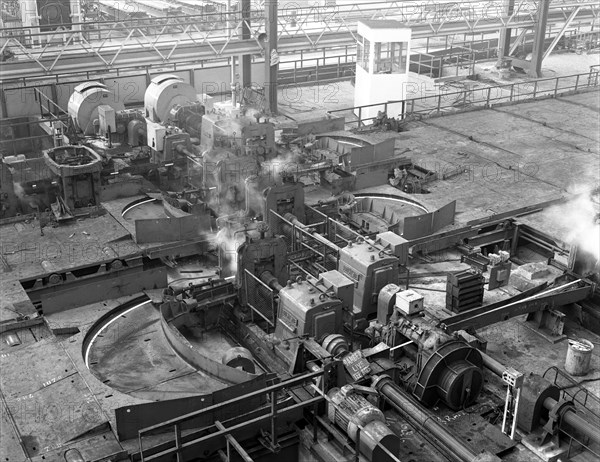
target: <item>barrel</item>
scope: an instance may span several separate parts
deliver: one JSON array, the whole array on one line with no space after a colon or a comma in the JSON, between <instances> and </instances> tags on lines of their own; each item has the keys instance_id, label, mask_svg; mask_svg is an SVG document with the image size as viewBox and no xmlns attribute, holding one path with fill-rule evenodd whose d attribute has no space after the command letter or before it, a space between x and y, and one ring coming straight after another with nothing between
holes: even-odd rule
<instances>
[{"instance_id":1,"label":"barrel","mask_svg":"<svg viewBox=\"0 0 600 462\"><path fill-rule=\"evenodd\" d=\"M585 375L589 372L592 354L594 346L590 341L582 339L580 340L573 340L571 338L568 342L568 349L565 364L565 369L571 376L581 376Z\"/></svg>"}]
</instances>

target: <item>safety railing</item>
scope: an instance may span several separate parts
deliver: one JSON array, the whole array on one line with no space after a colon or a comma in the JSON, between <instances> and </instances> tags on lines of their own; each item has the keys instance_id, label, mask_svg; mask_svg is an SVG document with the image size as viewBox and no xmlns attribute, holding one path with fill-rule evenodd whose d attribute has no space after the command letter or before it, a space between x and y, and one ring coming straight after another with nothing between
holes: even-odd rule
<instances>
[{"instance_id":1,"label":"safety railing","mask_svg":"<svg viewBox=\"0 0 600 462\"><path fill-rule=\"evenodd\" d=\"M589 72L585 73L492 86L466 89L458 91L444 91L440 89L438 94L372 104L327 111L331 115L344 115L347 119L346 124L351 127L362 127L373 122L376 117L363 117L363 113L370 107L385 113L391 117L405 118L410 117L429 117L441 115L464 109L477 109L488 108L494 105L500 104L533 100L538 98L555 97L597 87L599 83L600 68L592 67ZM402 114L388 114L388 106L404 104L405 109ZM407 92L414 91L414 87L407 84Z\"/></svg>"},{"instance_id":2,"label":"safety railing","mask_svg":"<svg viewBox=\"0 0 600 462\"><path fill-rule=\"evenodd\" d=\"M421 52L411 56L410 63L410 71L423 75L427 75L434 78L450 76L449 70L454 76L458 76L461 72L461 68L468 67L469 74L474 74L474 68L476 60L475 52L466 48L455 50L443 55L435 55L425 52Z\"/></svg>"},{"instance_id":3,"label":"safety railing","mask_svg":"<svg viewBox=\"0 0 600 462\"><path fill-rule=\"evenodd\" d=\"M307 218L307 222L314 223L322 222L326 224L325 229L325 236L333 243L341 247L343 247L351 241L356 241L357 238L362 237L359 233L348 226L337 221L328 216L324 213L312 207L308 206L306 208Z\"/></svg>"},{"instance_id":4,"label":"safety railing","mask_svg":"<svg viewBox=\"0 0 600 462\"><path fill-rule=\"evenodd\" d=\"M320 221L307 220L311 224L304 226L300 226L288 220L274 211L270 209L270 222L275 232L283 236L286 242L288 250L288 260L296 263L315 276L323 272L333 270L337 268L338 256L338 246L333 243L328 237L328 220Z\"/></svg>"},{"instance_id":5,"label":"safety railing","mask_svg":"<svg viewBox=\"0 0 600 462\"><path fill-rule=\"evenodd\" d=\"M590 66L589 78L588 79L588 84L592 86L598 86L600 83L599 79L600 73L600 64L596 65L594 65Z\"/></svg>"},{"instance_id":6,"label":"safety railing","mask_svg":"<svg viewBox=\"0 0 600 462\"><path fill-rule=\"evenodd\" d=\"M579 383L574 380L568 375L555 366L552 366L544 372L543 377L550 381L560 389L564 398L568 399L578 404L583 408L585 413L591 415L596 422L600 422L600 399Z\"/></svg>"},{"instance_id":7,"label":"safety railing","mask_svg":"<svg viewBox=\"0 0 600 462\"><path fill-rule=\"evenodd\" d=\"M322 394L291 404L290 399L294 397L294 389L300 388L304 390L313 384L313 380L325 375L321 369L232 399L143 429L138 431L139 452L142 462L162 459L171 456L178 461L191 459L190 454L200 455L199 449L209 447L214 443L225 440L228 450L231 446L246 460L246 453L236 441L234 435L245 430L255 429L267 422L270 424L270 442L273 448L277 448L277 421L293 412L297 412L309 407L314 407L324 400ZM247 407L249 402L258 401L268 403L258 409L249 416L248 420L227 427L216 417L212 426L204 428L206 434L199 436L192 433L183 435L183 429L193 421L203 417L229 413L235 417L239 417L239 409ZM162 444L158 447L143 448L143 438L151 435L169 430L173 432L173 437L167 449Z\"/></svg>"},{"instance_id":8,"label":"safety railing","mask_svg":"<svg viewBox=\"0 0 600 462\"><path fill-rule=\"evenodd\" d=\"M293 84L326 80L350 78L354 75L356 55L355 53L348 53L348 46L345 46L345 54L340 54L326 55L328 50L322 50L323 56L311 57L306 57L300 51L300 58L288 60L282 59L279 66L278 77L279 84Z\"/></svg>"},{"instance_id":9,"label":"safety railing","mask_svg":"<svg viewBox=\"0 0 600 462\"><path fill-rule=\"evenodd\" d=\"M39 105L40 116L44 118L47 117L56 117L60 118L64 120L68 120L69 115L64 109L54 102L51 98L46 95L38 88L34 88L34 96Z\"/></svg>"},{"instance_id":10,"label":"safety railing","mask_svg":"<svg viewBox=\"0 0 600 462\"><path fill-rule=\"evenodd\" d=\"M4 133L0 139L0 153L4 156L15 156L27 152L35 152L40 151L48 140L48 135L29 136L25 138L7 138ZM0 127L2 124L2 120L0 120Z\"/></svg>"},{"instance_id":11,"label":"safety railing","mask_svg":"<svg viewBox=\"0 0 600 462\"><path fill-rule=\"evenodd\" d=\"M593 394L557 367L553 365L544 372L543 377L550 381L560 389L561 393L561 399L573 402L577 404L578 415L587 416L592 422L597 423L600 421L600 400ZM563 438L568 438L568 448L566 457L570 459L573 449L578 451L583 448L600 460L600 453L597 448L590 445L586 438L574 432L567 426L561 424L560 429Z\"/></svg>"},{"instance_id":12,"label":"safety railing","mask_svg":"<svg viewBox=\"0 0 600 462\"><path fill-rule=\"evenodd\" d=\"M276 309L275 295L272 289L266 284L246 269L244 271L245 285L244 283L247 306L251 309L251 320L255 323L255 315L267 323L267 334L270 329L275 327Z\"/></svg>"}]
</instances>

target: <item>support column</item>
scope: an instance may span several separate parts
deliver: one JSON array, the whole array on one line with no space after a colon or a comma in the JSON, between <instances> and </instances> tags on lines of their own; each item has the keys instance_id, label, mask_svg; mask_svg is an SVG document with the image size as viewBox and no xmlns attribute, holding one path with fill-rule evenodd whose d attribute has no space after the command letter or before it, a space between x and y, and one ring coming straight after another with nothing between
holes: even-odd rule
<instances>
[{"instance_id":1,"label":"support column","mask_svg":"<svg viewBox=\"0 0 600 462\"><path fill-rule=\"evenodd\" d=\"M512 28L504 28L500 30L498 44L498 60L497 65L500 65L502 61L505 57L509 56L509 52L512 32ZM514 11L514 0L505 0L505 5L503 13L508 17L512 15Z\"/></svg>"},{"instance_id":2,"label":"support column","mask_svg":"<svg viewBox=\"0 0 600 462\"><path fill-rule=\"evenodd\" d=\"M538 3L537 22L534 31L534 39L531 63L527 71L527 74L532 77L538 78L542 77L541 68L543 60L544 49L544 45L550 0L540 0Z\"/></svg>"},{"instance_id":3,"label":"support column","mask_svg":"<svg viewBox=\"0 0 600 462\"><path fill-rule=\"evenodd\" d=\"M241 29L241 36L242 40L251 39L250 23L251 13L251 0L241 0L241 13L243 22ZM251 55L240 55L239 60L240 66L241 82L242 88L246 88L250 87L252 83L251 68Z\"/></svg>"},{"instance_id":4,"label":"support column","mask_svg":"<svg viewBox=\"0 0 600 462\"><path fill-rule=\"evenodd\" d=\"M265 99L265 112L270 115L277 114L278 105L277 96L278 57L275 60L277 52L277 10L278 4L277 0L265 0L266 35L265 48L265 81L264 85Z\"/></svg>"},{"instance_id":5,"label":"support column","mask_svg":"<svg viewBox=\"0 0 600 462\"><path fill-rule=\"evenodd\" d=\"M237 92L238 86L239 85L237 72L236 67L237 69L236 62L236 56L231 56L229 59L231 74L231 101L234 108L236 104L241 103L241 96L238 102Z\"/></svg>"},{"instance_id":6,"label":"support column","mask_svg":"<svg viewBox=\"0 0 600 462\"><path fill-rule=\"evenodd\" d=\"M81 13L81 9L80 0L70 0L70 15L72 26L72 31L81 31L82 29L81 23L83 22L83 18ZM77 38L82 38L79 34Z\"/></svg>"},{"instance_id":7,"label":"support column","mask_svg":"<svg viewBox=\"0 0 600 462\"><path fill-rule=\"evenodd\" d=\"M574 18L575 18L581 9L581 7L576 7L569 16L567 20L553 40L549 47L544 51L542 60L551 54L555 47L563 36L565 32L569 27Z\"/></svg>"}]
</instances>

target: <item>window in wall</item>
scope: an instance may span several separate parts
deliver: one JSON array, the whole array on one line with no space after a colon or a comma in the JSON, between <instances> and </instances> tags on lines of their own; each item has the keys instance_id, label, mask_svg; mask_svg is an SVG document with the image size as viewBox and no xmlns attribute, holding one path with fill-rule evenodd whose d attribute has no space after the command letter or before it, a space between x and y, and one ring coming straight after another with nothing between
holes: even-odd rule
<instances>
[{"instance_id":1,"label":"window in wall","mask_svg":"<svg viewBox=\"0 0 600 462\"><path fill-rule=\"evenodd\" d=\"M375 44L375 57L374 72L378 73L399 74L406 73L407 55L407 43L403 42L385 42Z\"/></svg>"},{"instance_id":2,"label":"window in wall","mask_svg":"<svg viewBox=\"0 0 600 462\"><path fill-rule=\"evenodd\" d=\"M368 72L369 72L369 64L370 46L370 42L365 38L359 35L358 34L357 53L357 61L358 65Z\"/></svg>"}]
</instances>

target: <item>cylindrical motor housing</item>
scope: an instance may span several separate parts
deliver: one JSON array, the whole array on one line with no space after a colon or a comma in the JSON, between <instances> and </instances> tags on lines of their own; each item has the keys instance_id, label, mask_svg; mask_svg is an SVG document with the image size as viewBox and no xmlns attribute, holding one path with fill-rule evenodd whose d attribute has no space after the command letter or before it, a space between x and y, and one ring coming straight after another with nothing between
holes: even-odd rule
<instances>
[{"instance_id":1,"label":"cylindrical motor housing","mask_svg":"<svg viewBox=\"0 0 600 462\"><path fill-rule=\"evenodd\" d=\"M145 115L150 121L158 123L165 122L168 120L172 108L177 105L187 105L197 102L197 95L194 87L186 83L179 77L175 75L163 75L153 78L145 93L144 98Z\"/></svg>"},{"instance_id":2,"label":"cylindrical motor housing","mask_svg":"<svg viewBox=\"0 0 600 462\"><path fill-rule=\"evenodd\" d=\"M358 435L360 435L359 449L362 454L372 461L383 461L392 460L387 451L398 457L400 442L399 437L387 426L383 412L354 390L349 384L341 388L334 388L329 391L328 395L331 400L328 406L328 417L330 421L342 428L353 441L357 443ZM362 429L358 432L359 425Z\"/></svg>"},{"instance_id":3,"label":"cylindrical motor housing","mask_svg":"<svg viewBox=\"0 0 600 462\"><path fill-rule=\"evenodd\" d=\"M99 119L98 107L102 105L108 105L116 112L125 110L124 103L116 99L115 95L109 90L107 86L99 82L86 82L76 86L70 97L68 104L68 112L77 127L86 135L95 135L94 120Z\"/></svg>"}]
</instances>

